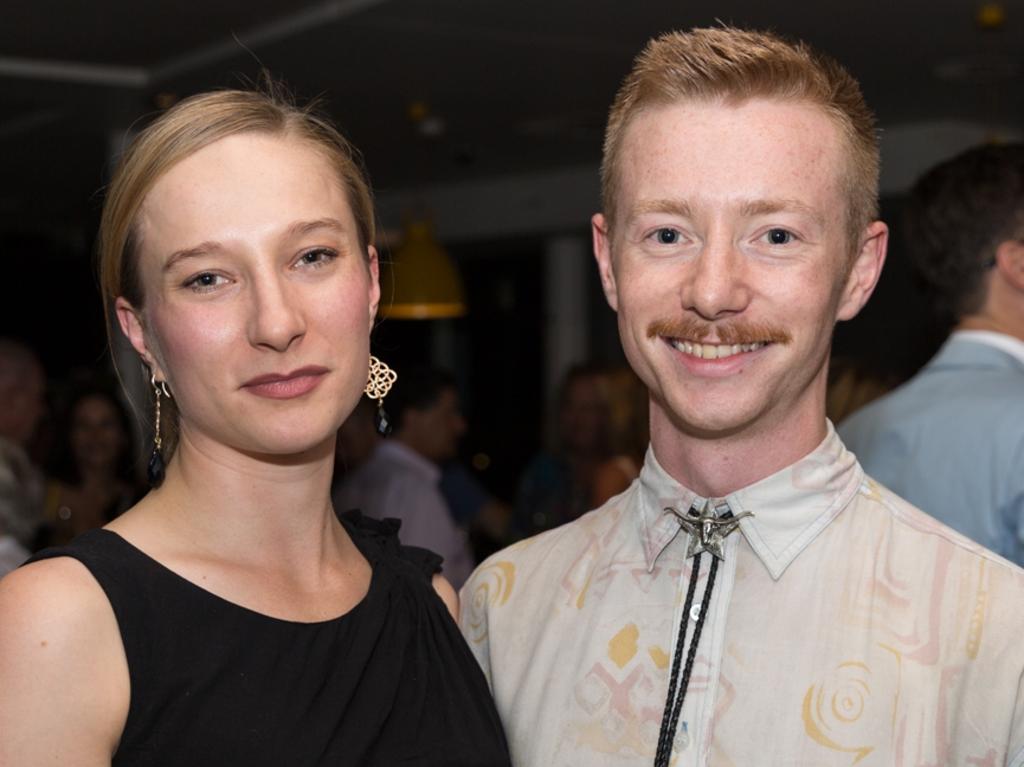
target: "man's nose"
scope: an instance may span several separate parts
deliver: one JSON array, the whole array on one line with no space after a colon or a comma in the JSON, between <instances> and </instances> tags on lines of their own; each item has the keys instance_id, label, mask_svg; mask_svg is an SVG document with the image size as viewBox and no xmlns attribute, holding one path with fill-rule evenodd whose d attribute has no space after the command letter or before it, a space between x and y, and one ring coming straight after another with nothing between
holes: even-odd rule
<instances>
[{"instance_id":1,"label":"man's nose","mask_svg":"<svg viewBox=\"0 0 1024 767\"><path fill-rule=\"evenodd\" d=\"M709 239L695 259L688 263L682 278L680 293L682 308L695 313L705 320L712 321L742 312L749 302L751 293L748 281L748 266L746 257L735 245L731 238L724 236L717 236Z\"/></svg>"}]
</instances>

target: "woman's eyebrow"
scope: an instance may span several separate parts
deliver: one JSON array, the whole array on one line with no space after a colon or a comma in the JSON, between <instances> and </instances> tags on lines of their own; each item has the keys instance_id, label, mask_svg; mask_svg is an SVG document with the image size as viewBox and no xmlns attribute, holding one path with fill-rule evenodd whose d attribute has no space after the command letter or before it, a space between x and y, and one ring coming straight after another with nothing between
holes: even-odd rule
<instances>
[{"instance_id":1,"label":"woman's eyebrow","mask_svg":"<svg viewBox=\"0 0 1024 767\"><path fill-rule=\"evenodd\" d=\"M196 246L190 248L178 250L171 254L163 266L163 271L166 272L170 270L181 261L215 252L221 250L222 246L219 242L213 241L206 241Z\"/></svg>"},{"instance_id":2,"label":"woman's eyebrow","mask_svg":"<svg viewBox=\"0 0 1024 767\"><path fill-rule=\"evenodd\" d=\"M337 219L327 217L309 221L299 221L292 224L288 227L285 233L285 237L292 238L308 234L318 230L325 229L340 233L344 233L346 230L345 226Z\"/></svg>"},{"instance_id":3,"label":"woman's eyebrow","mask_svg":"<svg viewBox=\"0 0 1024 767\"><path fill-rule=\"evenodd\" d=\"M297 221L288 226L283 234L286 239L294 239L319 230L328 230L343 234L346 230L343 224L337 219L328 217L309 221ZM163 271L167 272L180 262L187 259L210 254L223 250L222 244L212 240L201 243L196 246L175 251L168 258L163 267Z\"/></svg>"}]
</instances>

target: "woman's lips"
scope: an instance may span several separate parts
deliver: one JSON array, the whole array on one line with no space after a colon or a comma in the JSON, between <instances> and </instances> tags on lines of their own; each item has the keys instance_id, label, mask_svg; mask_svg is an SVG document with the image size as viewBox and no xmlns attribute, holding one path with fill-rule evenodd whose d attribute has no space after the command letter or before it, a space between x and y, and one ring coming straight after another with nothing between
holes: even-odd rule
<instances>
[{"instance_id":1,"label":"woman's lips","mask_svg":"<svg viewBox=\"0 0 1024 767\"><path fill-rule=\"evenodd\" d=\"M325 367L306 367L284 374L268 374L256 377L243 384L242 388L251 393L262 397L274 399L289 399L301 396L310 392L318 386L328 371Z\"/></svg>"}]
</instances>

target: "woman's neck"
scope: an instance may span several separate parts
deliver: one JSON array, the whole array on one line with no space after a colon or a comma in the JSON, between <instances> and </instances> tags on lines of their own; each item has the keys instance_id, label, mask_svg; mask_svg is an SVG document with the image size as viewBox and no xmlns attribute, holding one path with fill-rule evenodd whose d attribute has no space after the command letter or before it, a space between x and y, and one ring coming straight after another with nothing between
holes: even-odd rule
<instances>
[{"instance_id":1,"label":"woman's neck","mask_svg":"<svg viewBox=\"0 0 1024 767\"><path fill-rule=\"evenodd\" d=\"M327 441L302 454L283 459L252 456L182 434L174 457L168 462L164 482L139 505L139 514L149 518L148 527L162 527L162 534L177 542L183 550L195 550L245 566L251 563L269 571L278 568L294 575L308 568L315 569L337 556L340 528L330 503L330 484L333 471L334 441Z\"/></svg>"}]
</instances>

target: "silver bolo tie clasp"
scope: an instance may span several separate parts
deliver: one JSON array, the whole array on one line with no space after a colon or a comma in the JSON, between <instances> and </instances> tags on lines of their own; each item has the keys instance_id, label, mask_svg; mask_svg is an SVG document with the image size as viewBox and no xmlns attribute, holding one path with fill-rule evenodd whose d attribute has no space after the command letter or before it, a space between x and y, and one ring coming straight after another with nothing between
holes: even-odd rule
<instances>
[{"instance_id":1,"label":"silver bolo tie clasp","mask_svg":"<svg viewBox=\"0 0 1024 767\"><path fill-rule=\"evenodd\" d=\"M665 511L671 512L677 519L681 528L689 534L689 540L686 557L690 558L702 552L707 551L720 560L724 560L724 540L739 527L739 522L744 518L753 516L752 512L747 511L734 516L727 502L721 500L716 504L709 498L698 511L696 504L690 508L686 514L682 514L674 508L666 506Z\"/></svg>"}]
</instances>

